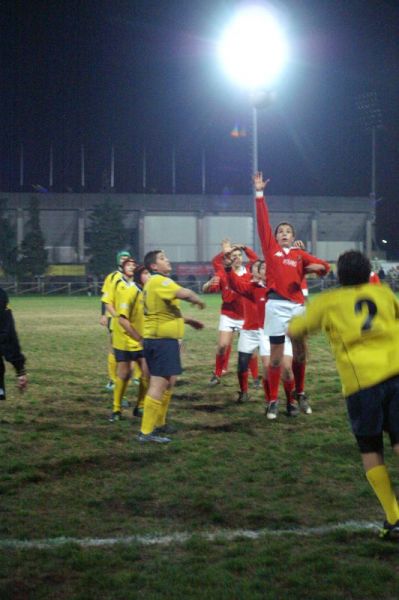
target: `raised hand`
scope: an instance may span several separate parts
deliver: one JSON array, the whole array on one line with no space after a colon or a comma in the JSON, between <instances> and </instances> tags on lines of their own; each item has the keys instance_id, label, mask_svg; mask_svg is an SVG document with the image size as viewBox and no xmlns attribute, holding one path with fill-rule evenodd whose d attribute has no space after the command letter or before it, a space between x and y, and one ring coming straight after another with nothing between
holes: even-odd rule
<instances>
[{"instance_id":1,"label":"raised hand","mask_svg":"<svg viewBox=\"0 0 399 600\"><path fill-rule=\"evenodd\" d=\"M253 176L253 180L254 186L256 191L263 191L267 186L270 180L271 179L264 180L263 177L263 173L259 171Z\"/></svg>"}]
</instances>

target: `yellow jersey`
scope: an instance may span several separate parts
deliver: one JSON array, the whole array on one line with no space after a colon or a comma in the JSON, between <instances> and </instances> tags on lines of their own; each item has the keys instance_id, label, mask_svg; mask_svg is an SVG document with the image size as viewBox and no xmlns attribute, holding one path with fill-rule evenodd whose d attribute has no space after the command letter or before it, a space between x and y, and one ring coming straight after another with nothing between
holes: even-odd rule
<instances>
[{"instance_id":1,"label":"yellow jersey","mask_svg":"<svg viewBox=\"0 0 399 600\"><path fill-rule=\"evenodd\" d=\"M101 298L101 302L114 305L114 288L116 283L122 279L123 275L121 271L117 270L108 274L105 279L101 290L102 294ZM112 315L107 311L106 314L109 318Z\"/></svg>"},{"instance_id":2,"label":"yellow jersey","mask_svg":"<svg viewBox=\"0 0 399 600\"><path fill-rule=\"evenodd\" d=\"M311 301L303 315L296 317L290 322L289 331L293 336L301 335L321 330L328 336L341 381L344 397L363 389L368 388L399 374L399 302L389 287L366 283L358 286L346 286L322 293Z\"/></svg>"},{"instance_id":3,"label":"yellow jersey","mask_svg":"<svg viewBox=\"0 0 399 600\"><path fill-rule=\"evenodd\" d=\"M129 282L122 278L115 284L113 295L114 299L113 303L117 314L113 319L112 334L112 346L118 350L137 351L142 350L142 344L131 337L119 323L119 315L126 317L137 332L142 336L143 334L143 305L142 292L133 281Z\"/></svg>"},{"instance_id":4,"label":"yellow jersey","mask_svg":"<svg viewBox=\"0 0 399 600\"><path fill-rule=\"evenodd\" d=\"M143 289L144 305L144 338L156 339L163 338L182 339L184 332L184 321L180 309L180 302L176 297L176 293L182 288L178 284L168 277L160 274L153 274L148 279Z\"/></svg>"}]
</instances>

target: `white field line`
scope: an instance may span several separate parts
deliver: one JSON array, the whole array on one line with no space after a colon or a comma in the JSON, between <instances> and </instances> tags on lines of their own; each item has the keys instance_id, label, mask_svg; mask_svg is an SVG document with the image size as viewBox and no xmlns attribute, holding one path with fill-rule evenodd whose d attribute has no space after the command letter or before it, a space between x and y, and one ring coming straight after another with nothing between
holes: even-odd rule
<instances>
[{"instance_id":1,"label":"white field line","mask_svg":"<svg viewBox=\"0 0 399 600\"><path fill-rule=\"evenodd\" d=\"M316 527L302 528L293 528L277 530L270 529L250 530L239 529L235 530L222 529L211 532L197 532L193 533L183 532L166 535L155 534L151 535L135 535L112 538L77 538L63 537L32 540L0 539L0 549L12 548L17 549L53 549L68 544L73 544L83 547L105 547L120 544L126 545L137 544L145 546L183 544L195 537L212 542L218 540L226 541L238 539L249 539L256 540L262 537L298 536L302 537L320 536L339 531L350 532L356 532L369 530L376 531L381 527L377 524L371 522L353 521L349 521L336 524Z\"/></svg>"}]
</instances>

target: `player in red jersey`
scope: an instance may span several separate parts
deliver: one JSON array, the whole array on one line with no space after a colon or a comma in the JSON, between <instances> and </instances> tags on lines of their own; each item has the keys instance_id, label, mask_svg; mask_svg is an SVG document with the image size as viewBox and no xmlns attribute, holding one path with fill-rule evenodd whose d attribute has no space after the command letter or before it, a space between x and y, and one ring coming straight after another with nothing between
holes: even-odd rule
<instances>
[{"instance_id":1,"label":"player in red jersey","mask_svg":"<svg viewBox=\"0 0 399 600\"><path fill-rule=\"evenodd\" d=\"M304 309L304 297L301 287L302 281L306 273L315 273L322 276L329 272L330 267L328 263L309 254L303 250L293 246L295 235L294 227L290 223L284 222L277 226L274 233L270 225L268 211L264 197L264 190L270 180L264 180L261 172L257 172L254 177L254 184L256 192L256 208L258 232L267 267L268 302L265 321L265 333L269 336L271 347L271 355L268 376L271 398L267 412L267 418L276 419L278 415L278 392L286 329L291 318L302 313ZM293 354L297 369L296 378L304 380L306 351L303 340L296 340L293 345ZM308 415L312 412L304 392L298 394L298 398L300 409Z\"/></svg>"},{"instance_id":2,"label":"player in red jersey","mask_svg":"<svg viewBox=\"0 0 399 600\"><path fill-rule=\"evenodd\" d=\"M226 254L225 267L231 287L243 296L244 316L244 324L240 334L238 346L238 376L240 388L238 402L242 402L248 399L248 364L254 351L258 348L263 367L263 386L265 394L266 409L270 400L270 391L268 381L268 370L270 362L270 342L264 331L264 324L267 295L266 280L266 265L264 261L257 261L257 269L250 281L245 278L238 278L231 269L231 257ZM297 416L299 412L298 405L293 396L294 382L292 368L292 344L289 338L285 339L282 367L282 378L287 401L287 416Z\"/></svg>"},{"instance_id":3,"label":"player in red jersey","mask_svg":"<svg viewBox=\"0 0 399 600\"><path fill-rule=\"evenodd\" d=\"M243 264L243 256L242 252L243 250L251 262L253 262L258 259L257 254L249 248L244 246L232 246L229 240L226 239L222 241L222 252L212 259L212 263L215 270L215 274L203 287L203 292L207 293L216 292L221 292L222 300L221 311L218 331L219 329L215 366L215 370L208 385L214 386L220 383L220 379L226 370L231 348L233 336L235 331L240 331L243 324L243 310L241 297L230 288L223 267L223 259L225 252L231 252L234 259L234 270L238 277L249 276L247 268Z\"/></svg>"}]
</instances>

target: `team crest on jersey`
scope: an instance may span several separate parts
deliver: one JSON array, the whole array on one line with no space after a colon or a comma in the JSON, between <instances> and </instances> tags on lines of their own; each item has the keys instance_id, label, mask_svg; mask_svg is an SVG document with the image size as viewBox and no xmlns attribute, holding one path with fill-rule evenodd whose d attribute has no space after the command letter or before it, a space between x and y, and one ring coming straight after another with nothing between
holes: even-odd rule
<instances>
[{"instance_id":1,"label":"team crest on jersey","mask_svg":"<svg viewBox=\"0 0 399 600\"><path fill-rule=\"evenodd\" d=\"M168 286L172 281L172 280L168 278L169 279L165 279L162 283L163 286Z\"/></svg>"}]
</instances>

